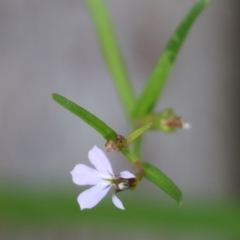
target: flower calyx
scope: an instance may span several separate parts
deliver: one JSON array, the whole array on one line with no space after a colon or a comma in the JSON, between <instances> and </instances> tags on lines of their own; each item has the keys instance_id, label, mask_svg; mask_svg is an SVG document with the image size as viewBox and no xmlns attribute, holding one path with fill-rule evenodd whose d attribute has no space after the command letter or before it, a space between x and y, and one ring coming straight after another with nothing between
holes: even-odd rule
<instances>
[{"instance_id":1,"label":"flower calyx","mask_svg":"<svg viewBox=\"0 0 240 240\"><path fill-rule=\"evenodd\" d=\"M166 133L170 133L176 131L176 129L188 129L190 128L190 124L182 120L182 118L176 115L172 109L169 108L157 113L153 113L140 118L134 120L135 127L141 126L142 125L148 122L151 122L152 124L150 128L150 130L158 130Z\"/></svg>"},{"instance_id":2,"label":"flower calyx","mask_svg":"<svg viewBox=\"0 0 240 240\"><path fill-rule=\"evenodd\" d=\"M119 177L120 178L117 178L113 180L113 184L115 185L115 193L116 193L129 189L133 189L138 185L138 181L136 177L127 179Z\"/></svg>"}]
</instances>

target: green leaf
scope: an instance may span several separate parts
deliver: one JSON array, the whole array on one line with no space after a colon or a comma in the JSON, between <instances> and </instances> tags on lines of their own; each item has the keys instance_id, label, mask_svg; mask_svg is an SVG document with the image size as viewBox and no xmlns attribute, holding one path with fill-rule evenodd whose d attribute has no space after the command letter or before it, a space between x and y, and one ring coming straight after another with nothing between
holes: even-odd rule
<instances>
[{"instance_id":1,"label":"green leaf","mask_svg":"<svg viewBox=\"0 0 240 240\"><path fill-rule=\"evenodd\" d=\"M117 136L117 133L112 129L108 126L102 121L94 115L83 108L79 106L73 102L62 96L58 94L52 94L53 99L62 106L74 114L79 117L85 122L96 130L107 140L115 140Z\"/></svg>"},{"instance_id":2,"label":"green leaf","mask_svg":"<svg viewBox=\"0 0 240 240\"><path fill-rule=\"evenodd\" d=\"M127 138L125 144L127 146L133 141L140 136L151 127L152 124L153 123L149 122L147 123L130 134Z\"/></svg>"},{"instance_id":3,"label":"green leaf","mask_svg":"<svg viewBox=\"0 0 240 240\"><path fill-rule=\"evenodd\" d=\"M106 7L103 2L104 1L98 0L84 0L87 6L92 17L93 22L96 30L98 39L100 44L105 61L108 68L118 91L124 108L129 118L132 112L135 102L135 98L133 90L128 74L118 43L115 34L110 18L109 14Z\"/></svg>"},{"instance_id":4,"label":"green leaf","mask_svg":"<svg viewBox=\"0 0 240 240\"><path fill-rule=\"evenodd\" d=\"M171 179L170 179L156 167L148 163L144 162L143 164L144 172L144 176L150 181L156 185L166 193L178 202L179 205L183 204L182 203L182 194L179 188L175 185Z\"/></svg>"},{"instance_id":5,"label":"green leaf","mask_svg":"<svg viewBox=\"0 0 240 240\"><path fill-rule=\"evenodd\" d=\"M209 2L209 0L201 0L197 2L187 14L179 25L167 44L165 48L156 65L150 75L147 81L143 91L134 108L133 113L133 117L139 117L143 116L152 111L156 104L158 99L162 92L167 79L169 75L175 60L180 49L191 27L195 21L198 16Z\"/></svg>"}]
</instances>

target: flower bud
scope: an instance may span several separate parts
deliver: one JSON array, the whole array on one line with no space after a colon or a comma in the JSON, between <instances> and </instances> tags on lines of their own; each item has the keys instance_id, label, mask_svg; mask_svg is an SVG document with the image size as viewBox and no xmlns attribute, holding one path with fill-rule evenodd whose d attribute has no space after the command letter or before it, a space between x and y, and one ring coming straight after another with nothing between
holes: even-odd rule
<instances>
[{"instance_id":1,"label":"flower bud","mask_svg":"<svg viewBox=\"0 0 240 240\"><path fill-rule=\"evenodd\" d=\"M116 144L113 140L109 140L105 145L107 152L112 152L117 150Z\"/></svg>"},{"instance_id":2,"label":"flower bud","mask_svg":"<svg viewBox=\"0 0 240 240\"><path fill-rule=\"evenodd\" d=\"M154 113L150 114L138 119L135 119L134 122L136 128L148 122L152 122L152 124L150 128L150 130L157 130L162 131L168 133L174 132L177 128L188 129L190 128L190 124L186 122L183 121L181 117L177 116L172 109L166 109L158 113Z\"/></svg>"},{"instance_id":3,"label":"flower bud","mask_svg":"<svg viewBox=\"0 0 240 240\"><path fill-rule=\"evenodd\" d=\"M110 152L116 151L120 151L126 147L126 141L124 137L120 135L119 134L115 140L110 140L106 142L105 146L107 151Z\"/></svg>"}]
</instances>

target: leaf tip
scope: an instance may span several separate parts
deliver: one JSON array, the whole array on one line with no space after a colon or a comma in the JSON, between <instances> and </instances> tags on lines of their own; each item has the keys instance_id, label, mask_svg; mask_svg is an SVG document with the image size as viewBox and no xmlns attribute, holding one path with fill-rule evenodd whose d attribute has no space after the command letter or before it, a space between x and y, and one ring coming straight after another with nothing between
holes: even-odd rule
<instances>
[{"instance_id":1,"label":"leaf tip","mask_svg":"<svg viewBox=\"0 0 240 240\"><path fill-rule=\"evenodd\" d=\"M53 99L55 98L56 94L57 93L52 93L51 95Z\"/></svg>"},{"instance_id":2,"label":"leaf tip","mask_svg":"<svg viewBox=\"0 0 240 240\"><path fill-rule=\"evenodd\" d=\"M62 97L60 95L56 93L52 93L51 95L53 100L57 101L59 98L60 97Z\"/></svg>"},{"instance_id":3,"label":"leaf tip","mask_svg":"<svg viewBox=\"0 0 240 240\"><path fill-rule=\"evenodd\" d=\"M180 208L181 207L183 203L182 195L182 193L179 197L177 204Z\"/></svg>"}]
</instances>

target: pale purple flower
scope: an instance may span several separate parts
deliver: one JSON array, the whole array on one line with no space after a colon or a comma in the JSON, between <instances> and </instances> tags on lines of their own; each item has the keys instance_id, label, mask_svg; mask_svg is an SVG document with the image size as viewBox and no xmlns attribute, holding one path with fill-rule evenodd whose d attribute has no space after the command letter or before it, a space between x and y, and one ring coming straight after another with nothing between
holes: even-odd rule
<instances>
[{"instance_id":1,"label":"pale purple flower","mask_svg":"<svg viewBox=\"0 0 240 240\"><path fill-rule=\"evenodd\" d=\"M110 163L104 152L100 149L95 146L88 152L88 157L90 161L96 169L89 167L84 164L77 164L71 172L72 178L74 183L78 185L92 185L94 186L84 191L78 196L77 200L80 206L81 210L87 208L91 208L98 204L107 193L113 185L115 188L115 192L121 191L127 189L132 186L131 182L135 182L135 175L127 171L120 172L119 176L115 176ZM112 200L116 208L125 209L120 199L113 193Z\"/></svg>"}]
</instances>

